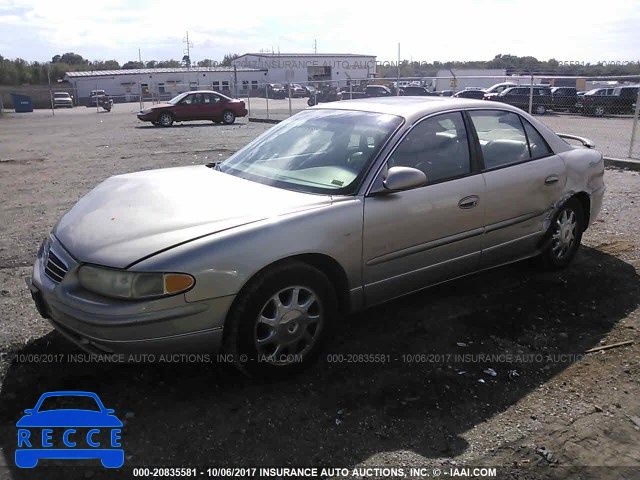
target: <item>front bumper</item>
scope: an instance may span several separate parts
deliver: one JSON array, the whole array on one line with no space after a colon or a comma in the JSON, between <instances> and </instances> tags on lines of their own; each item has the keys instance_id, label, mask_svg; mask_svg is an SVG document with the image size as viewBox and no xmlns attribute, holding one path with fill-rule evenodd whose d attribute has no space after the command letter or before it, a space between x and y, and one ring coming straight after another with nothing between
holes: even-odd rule
<instances>
[{"instance_id":1,"label":"front bumper","mask_svg":"<svg viewBox=\"0 0 640 480\"><path fill-rule=\"evenodd\" d=\"M26 279L32 297L41 316L47 319L62 335L90 353L159 353L214 352L221 349L224 321L235 296L220 297L196 302L187 302L184 295L144 301L121 301L102 298L83 293L77 282L77 270L80 265L72 262L72 258L58 243L55 247L56 252L70 267L62 281L58 284L45 274L43 256L38 256L33 269L33 276Z\"/></svg>"},{"instance_id":2,"label":"front bumper","mask_svg":"<svg viewBox=\"0 0 640 480\"><path fill-rule=\"evenodd\" d=\"M138 113L137 116L138 119L142 121L156 121L157 117L156 119L157 115L154 113L148 113L146 114Z\"/></svg>"}]
</instances>

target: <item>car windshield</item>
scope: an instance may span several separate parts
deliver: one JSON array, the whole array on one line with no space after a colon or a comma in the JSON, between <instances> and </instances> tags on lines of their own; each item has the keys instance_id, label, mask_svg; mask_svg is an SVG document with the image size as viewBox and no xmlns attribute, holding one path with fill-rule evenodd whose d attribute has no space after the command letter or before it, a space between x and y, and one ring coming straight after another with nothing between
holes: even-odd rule
<instances>
[{"instance_id":1,"label":"car windshield","mask_svg":"<svg viewBox=\"0 0 640 480\"><path fill-rule=\"evenodd\" d=\"M60 395L58 396L50 396L45 398L38 409L39 412L55 410L73 409L93 411L102 411L94 398L90 396L80 395Z\"/></svg>"},{"instance_id":2,"label":"car windshield","mask_svg":"<svg viewBox=\"0 0 640 480\"><path fill-rule=\"evenodd\" d=\"M311 193L349 195L354 193L377 153L396 128L402 123L403 119L395 115L343 110L315 109L302 112L286 120L269 130L218 166L222 172L281 188Z\"/></svg>"},{"instance_id":3,"label":"car windshield","mask_svg":"<svg viewBox=\"0 0 640 480\"><path fill-rule=\"evenodd\" d=\"M176 104L189 94L191 92L185 92L181 94L180 94L168 101L168 103L175 105Z\"/></svg>"}]
</instances>

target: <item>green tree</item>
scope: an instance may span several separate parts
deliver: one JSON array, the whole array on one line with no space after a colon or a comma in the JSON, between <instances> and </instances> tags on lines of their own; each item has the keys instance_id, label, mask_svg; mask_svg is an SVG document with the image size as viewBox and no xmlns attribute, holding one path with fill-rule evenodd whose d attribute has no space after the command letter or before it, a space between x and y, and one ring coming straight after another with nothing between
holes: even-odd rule
<instances>
[{"instance_id":1,"label":"green tree","mask_svg":"<svg viewBox=\"0 0 640 480\"><path fill-rule=\"evenodd\" d=\"M239 55L235 53L231 53L229 54L225 54L222 61L220 65L228 67L232 66L232 61L238 58L241 55Z\"/></svg>"},{"instance_id":2,"label":"green tree","mask_svg":"<svg viewBox=\"0 0 640 480\"><path fill-rule=\"evenodd\" d=\"M178 68L182 66L182 65L179 61L172 59L171 60L159 61L157 64L157 68Z\"/></svg>"},{"instance_id":3,"label":"green tree","mask_svg":"<svg viewBox=\"0 0 640 480\"><path fill-rule=\"evenodd\" d=\"M81 55L71 52L63 54L60 58L59 63L66 63L72 65L88 65L89 61L84 59Z\"/></svg>"},{"instance_id":4,"label":"green tree","mask_svg":"<svg viewBox=\"0 0 640 480\"><path fill-rule=\"evenodd\" d=\"M139 69L144 68L144 64L142 62L138 61L129 61L122 65L122 69Z\"/></svg>"}]
</instances>

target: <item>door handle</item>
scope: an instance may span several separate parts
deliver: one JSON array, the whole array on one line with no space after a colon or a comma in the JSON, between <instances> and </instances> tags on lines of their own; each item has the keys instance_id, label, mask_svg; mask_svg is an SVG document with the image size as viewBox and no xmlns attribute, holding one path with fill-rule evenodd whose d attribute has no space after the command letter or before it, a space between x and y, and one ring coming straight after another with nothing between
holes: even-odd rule
<instances>
[{"instance_id":1,"label":"door handle","mask_svg":"<svg viewBox=\"0 0 640 480\"><path fill-rule=\"evenodd\" d=\"M545 180L545 185L551 185L556 183L560 180L559 179L558 175L549 175Z\"/></svg>"},{"instance_id":2,"label":"door handle","mask_svg":"<svg viewBox=\"0 0 640 480\"><path fill-rule=\"evenodd\" d=\"M476 195L471 195L466 197L465 197L459 201L458 206L462 209L469 209L475 207L478 203L480 198Z\"/></svg>"}]
</instances>

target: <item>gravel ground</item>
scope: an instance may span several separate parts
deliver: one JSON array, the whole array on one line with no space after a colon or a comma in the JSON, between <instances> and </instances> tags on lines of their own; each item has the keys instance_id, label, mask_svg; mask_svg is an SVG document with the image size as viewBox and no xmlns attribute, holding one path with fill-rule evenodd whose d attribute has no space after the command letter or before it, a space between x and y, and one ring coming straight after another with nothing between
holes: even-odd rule
<instances>
[{"instance_id":1,"label":"gravel ground","mask_svg":"<svg viewBox=\"0 0 640 480\"><path fill-rule=\"evenodd\" d=\"M110 113L97 113L91 109L35 113L29 116L11 115L0 118L0 238L0 439L2 474L8 478L129 478L130 470L115 474L88 460L83 466L40 466L32 471L13 468L17 419L47 390L93 390L125 423L123 438L127 466L291 466L380 467L423 466L450 474L451 469L483 465L497 466L498 478L640 478L640 346L637 341L640 328L640 222L640 176L634 172L606 170L607 192L601 217L584 236L584 245L572 267L558 274L540 273L527 264L512 265L433 288L348 317L317 364L298 377L275 383L249 381L219 361L120 364L74 361L69 355L80 353L38 316L24 283L40 241L64 211L99 182L113 174L223 159L270 126L239 121L234 127L199 123L164 129L148 127L134 119L135 105L119 105ZM586 349L634 339L635 344L589 354ZM379 354L384 362L361 362L363 354Z\"/></svg>"}]
</instances>

